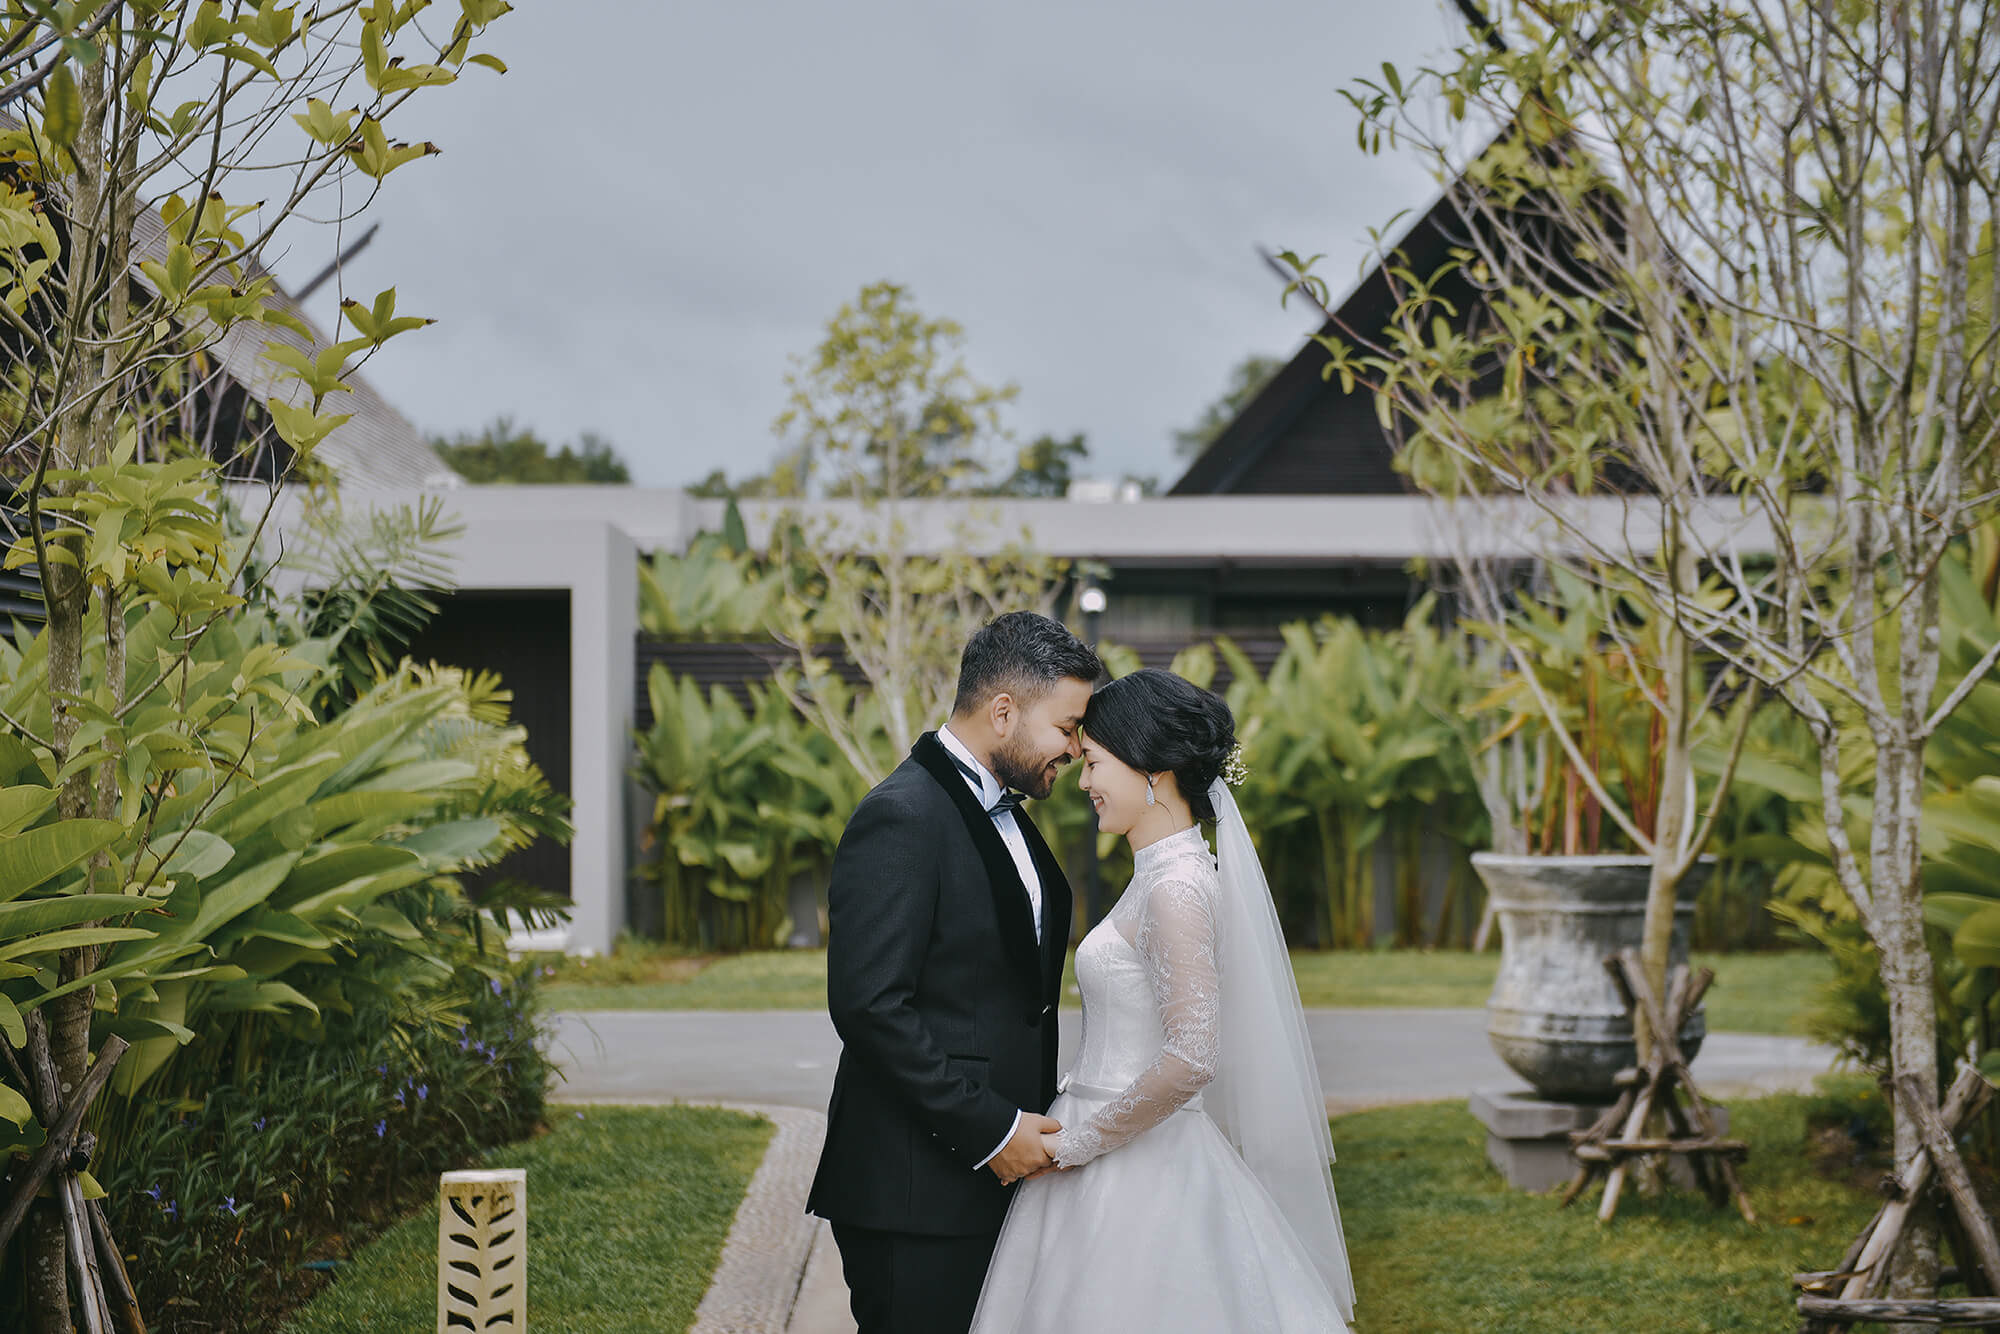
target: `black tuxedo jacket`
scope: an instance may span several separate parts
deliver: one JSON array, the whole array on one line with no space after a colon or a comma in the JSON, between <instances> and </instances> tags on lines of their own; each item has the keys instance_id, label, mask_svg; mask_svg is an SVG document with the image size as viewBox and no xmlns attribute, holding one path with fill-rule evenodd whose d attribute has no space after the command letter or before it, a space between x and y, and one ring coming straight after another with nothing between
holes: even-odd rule
<instances>
[{"instance_id":1,"label":"black tuxedo jacket","mask_svg":"<svg viewBox=\"0 0 2000 1334\"><path fill-rule=\"evenodd\" d=\"M980 1162L999 1146L1018 1110L1041 1112L1054 1100L1058 1033L1056 1007L1072 914L1070 889L1056 860L1023 810L1015 812L1041 879L1044 931L1038 946L1028 892L998 831L934 732L924 734L904 762L859 803L838 845L829 886L828 1007L844 1045L829 1106L827 1141L806 1208L830 1221L892 1232L967 1236L999 1231L1010 1193Z\"/></svg>"}]
</instances>

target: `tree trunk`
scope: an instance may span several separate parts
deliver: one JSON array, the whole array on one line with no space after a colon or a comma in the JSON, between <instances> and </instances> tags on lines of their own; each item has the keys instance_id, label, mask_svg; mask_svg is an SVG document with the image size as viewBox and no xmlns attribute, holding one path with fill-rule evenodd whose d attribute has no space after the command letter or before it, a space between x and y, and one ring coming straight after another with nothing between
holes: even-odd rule
<instances>
[{"instance_id":1,"label":"tree trunk","mask_svg":"<svg viewBox=\"0 0 2000 1334\"><path fill-rule=\"evenodd\" d=\"M80 722L63 701L81 692L83 637L90 601L89 588L75 568L53 563L43 574L48 619L50 700L54 751L59 764L69 753ZM27 1309L31 1334L71 1334L65 1232L55 1199L39 1200L29 1235ZM87 1060L91 995L78 990L48 1005L50 1055L56 1072L58 1098L65 1101L83 1075ZM84 771L65 780L58 797L58 815L65 820L89 817L94 806L92 776ZM72 412L57 421L55 446L57 466L78 467L86 430L82 412ZM80 951L70 950L60 956L59 977L65 982L82 975ZM81 562L81 544L72 539L65 543Z\"/></svg>"},{"instance_id":2,"label":"tree trunk","mask_svg":"<svg viewBox=\"0 0 2000 1334\"><path fill-rule=\"evenodd\" d=\"M1641 962L1648 985L1664 1005L1668 994L1667 981L1684 853L1695 817L1692 745L1694 719L1691 645L1676 622L1661 623L1661 690L1664 704L1662 761L1652 834L1654 847L1642 933ZM1677 518L1668 521L1669 558L1673 584L1677 590L1691 590L1696 579L1692 554L1679 538ZM1643 1012L1634 1015L1635 1039L1642 1064L1650 1055L1654 1038Z\"/></svg>"},{"instance_id":3,"label":"tree trunk","mask_svg":"<svg viewBox=\"0 0 2000 1334\"><path fill-rule=\"evenodd\" d=\"M69 253L63 257L66 339L79 346L106 333L106 293L124 294L129 237L114 234L122 210L113 210L109 232L102 233L108 183L103 172L107 104L105 68L114 61L109 34L104 58L79 67L80 116L69 202ZM74 537L64 541L77 566L55 565L42 571L48 619L52 742L58 765L68 758L80 722L63 702L66 695L82 693L83 645L92 602L91 589L82 574L83 543ZM66 1235L54 1200L39 1203L29 1244L27 1309L31 1334L72 1334L65 1258ZM51 425L52 463L61 468L88 468L103 460L111 406L109 393L85 397L68 385L70 404ZM49 1041L59 1100L66 1101L87 1070L93 993L86 988L59 998L48 1005ZM57 798L62 819L88 818L96 812L95 775L85 770L66 779ZM61 953L58 974L65 983L94 969L95 950L68 950ZM83 379L91 380L112 355L107 348L103 363L86 353ZM52 490L73 492L79 484L65 480Z\"/></svg>"},{"instance_id":4,"label":"tree trunk","mask_svg":"<svg viewBox=\"0 0 2000 1334\"><path fill-rule=\"evenodd\" d=\"M1872 833L1870 847L1874 889L1874 936L1889 1006L1891 1075L1894 1080L1913 1079L1932 1106L1938 1101L1935 979L1922 916L1918 839L1923 768L1921 744L1895 742L1877 747L1878 782L1890 785L1895 819ZM1934 1294L1940 1265L1938 1225L1933 1212L1921 1206L1912 1213L1891 1268L1889 1294L1900 1299ZM1894 1117L1894 1162L1900 1171L1922 1151L1921 1129L1911 1116Z\"/></svg>"}]
</instances>

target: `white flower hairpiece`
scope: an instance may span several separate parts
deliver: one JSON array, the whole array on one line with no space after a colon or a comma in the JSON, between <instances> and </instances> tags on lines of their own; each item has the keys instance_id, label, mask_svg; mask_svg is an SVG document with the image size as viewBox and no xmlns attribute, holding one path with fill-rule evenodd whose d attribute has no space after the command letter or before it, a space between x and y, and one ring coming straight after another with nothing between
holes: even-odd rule
<instances>
[{"instance_id":1,"label":"white flower hairpiece","mask_svg":"<svg viewBox=\"0 0 2000 1334\"><path fill-rule=\"evenodd\" d=\"M1225 761L1222 772L1223 781L1230 787L1240 787L1250 774L1245 762L1243 746L1239 743L1233 749Z\"/></svg>"}]
</instances>

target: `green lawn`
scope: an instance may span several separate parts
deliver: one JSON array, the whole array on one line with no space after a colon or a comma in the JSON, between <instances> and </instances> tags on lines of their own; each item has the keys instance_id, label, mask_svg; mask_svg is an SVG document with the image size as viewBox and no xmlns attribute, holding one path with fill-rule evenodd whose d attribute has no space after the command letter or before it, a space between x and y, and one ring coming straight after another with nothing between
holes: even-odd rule
<instances>
[{"instance_id":1,"label":"green lawn","mask_svg":"<svg viewBox=\"0 0 2000 1334\"><path fill-rule=\"evenodd\" d=\"M1335 1119L1336 1182L1357 1290L1357 1332L1479 1331L1483 1334L1616 1334L1694 1331L1792 1331L1799 1327L1788 1279L1794 1271L1831 1268L1880 1201L1855 1188L1814 1175L1806 1149L1804 1097L1776 1096L1732 1103L1732 1132L1752 1144L1743 1179L1762 1222L1749 1226L1732 1210L1714 1211L1700 1195L1677 1192L1650 1198L1628 1192L1608 1229L1595 1224L1595 1193L1560 1211L1555 1198L1512 1191L1483 1159L1483 1130L1459 1102L1376 1109Z\"/></svg>"},{"instance_id":2,"label":"green lawn","mask_svg":"<svg viewBox=\"0 0 2000 1334\"><path fill-rule=\"evenodd\" d=\"M772 951L716 958L692 956L628 940L611 956L594 960L562 960L545 994L556 1009L653 1009L698 1010L817 1009L825 1004L825 955L818 951ZM1497 953L1387 951L1299 952L1292 957L1304 1004L1314 1007L1480 1007L1489 995L1498 961ZM1716 968L1717 981L1708 996L1709 1027L1721 1031L1803 1034L1802 1013L1814 987L1830 973L1825 955L1799 951L1767 954L1698 955L1695 962Z\"/></svg>"},{"instance_id":3,"label":"green lawn","mask_svg":"<svg viewBox=\"0 0 2000 1334\"><path fill-rule=\"evenodd\" d=\"M1379 951L1371 952L1297 952L1292 958L1303 1002L1310 1007L1480 1007L1486 1002L1498 965L1498 953L1475 954L1459 951ZM1718 1031L1804 1034L1802 1015L1815 987L1832 975L1827 956L1818 952L1794 951L1777 953L1696 954L1694 965L1713 967L1717 977L1706 998L1709 1026Z\"/></svg>"},{"instance_id":4,"label":"green lawn","mask_svg":"<svg viewBox=\"0 0 2000 1334\"><path fill-rule=\"evenodd\" d=\"M488 1155L485 1166L528 1169L530 1327L572 1334L650 1334L687 1329L708 1285L732 1219L773 1131L769 1121L712 1108L585 1107L552 1108L550 1133ZM435 1321L437 1216L433 1205L404 1220L361 1249L337 1280L284 1326L290 1334L351 1334L432 1329Z\"/></svg>"},{"instance_id":5,"label":"green lawn","mask_svg":"<svg viewBox=\"0 0 2000 1334\"><path fill-rule=\"evenodd\" d=\"M667 948L625 938L611 956L550 961L556 972L542 993L547 1006L560 1010L607 1009L745 1010L821 1009L826 1005L825 953L814 950L760 951L731 956L690 956Z\"/></svg>"},{"instance_id":6,"label":"green lawn","mask_svg":"<svg viewBox=\"0 0 2000 1334\"><path fill-rule=\"evenodd\" d=\"M1381 1109L1335 1118L1336 1176L1359 1299L1357 1331L1608 1334L1630 1331L1789 1331L1796 1328L1788 1276L1833 1264L1877 1203L1863 1188L1816 1175L1806 1137L1806 1097L1777 1096L1734 1103L1732 1129L1753 1145L1743 1178L1762 1219L1755 1227L1691 1194L1627 1195L1613 1226L1599 1228L1590 1199L1560 1211L1553 1198L1512 1191L1483 1160L1483 1131L1458 1101ZM531 1324L567 1334L632 1334L686 1330L705 1290L735 1208L770 1137L768 1123L712 1108L588 1108L580 1121L566 1108L548 1136L493 1154L489 1163L529 1169ZM344 1276L284 1327L292 1334L425 1329L433 1319L435 1214L425 1208L364 1248Z\"/></svg>"}]
</instances>

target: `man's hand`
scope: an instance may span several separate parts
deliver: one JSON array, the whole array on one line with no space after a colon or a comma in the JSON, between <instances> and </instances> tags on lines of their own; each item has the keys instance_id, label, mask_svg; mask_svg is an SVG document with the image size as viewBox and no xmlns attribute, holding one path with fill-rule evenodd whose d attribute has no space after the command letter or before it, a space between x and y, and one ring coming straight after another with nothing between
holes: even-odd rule
<instances>
[{"instance_id":1,"label":"man's hand","mask_svg":"<svg viewBox=\"0 0 2000 1334\"><path fill-rule=\"evenodd\" d=\"M1048 1133L1041 1136L1043 1148L1049 1160L1045 1166L1029 1174L1024 1180L1032 1180L1045 1175L1073 1170L1057 1161L1056 1157L1061 1147L1060 1134Z\"/></svg>"},{"instance_id":2,"label":"man's hand","mask_svg":"<svg viewBox=\"0 0 2000 1334\"><path fill-rule=\"evenodd\" d=\"M1024 1111L1011 1139L987 1165L1003 1184L1010 1184L1022 1178L1036 1174L1050 1166L1053 1161L1044 1147L1042 1136L1062 1130L1060 1123L1045 1116Z\"/></svg>"}]
</instances>

